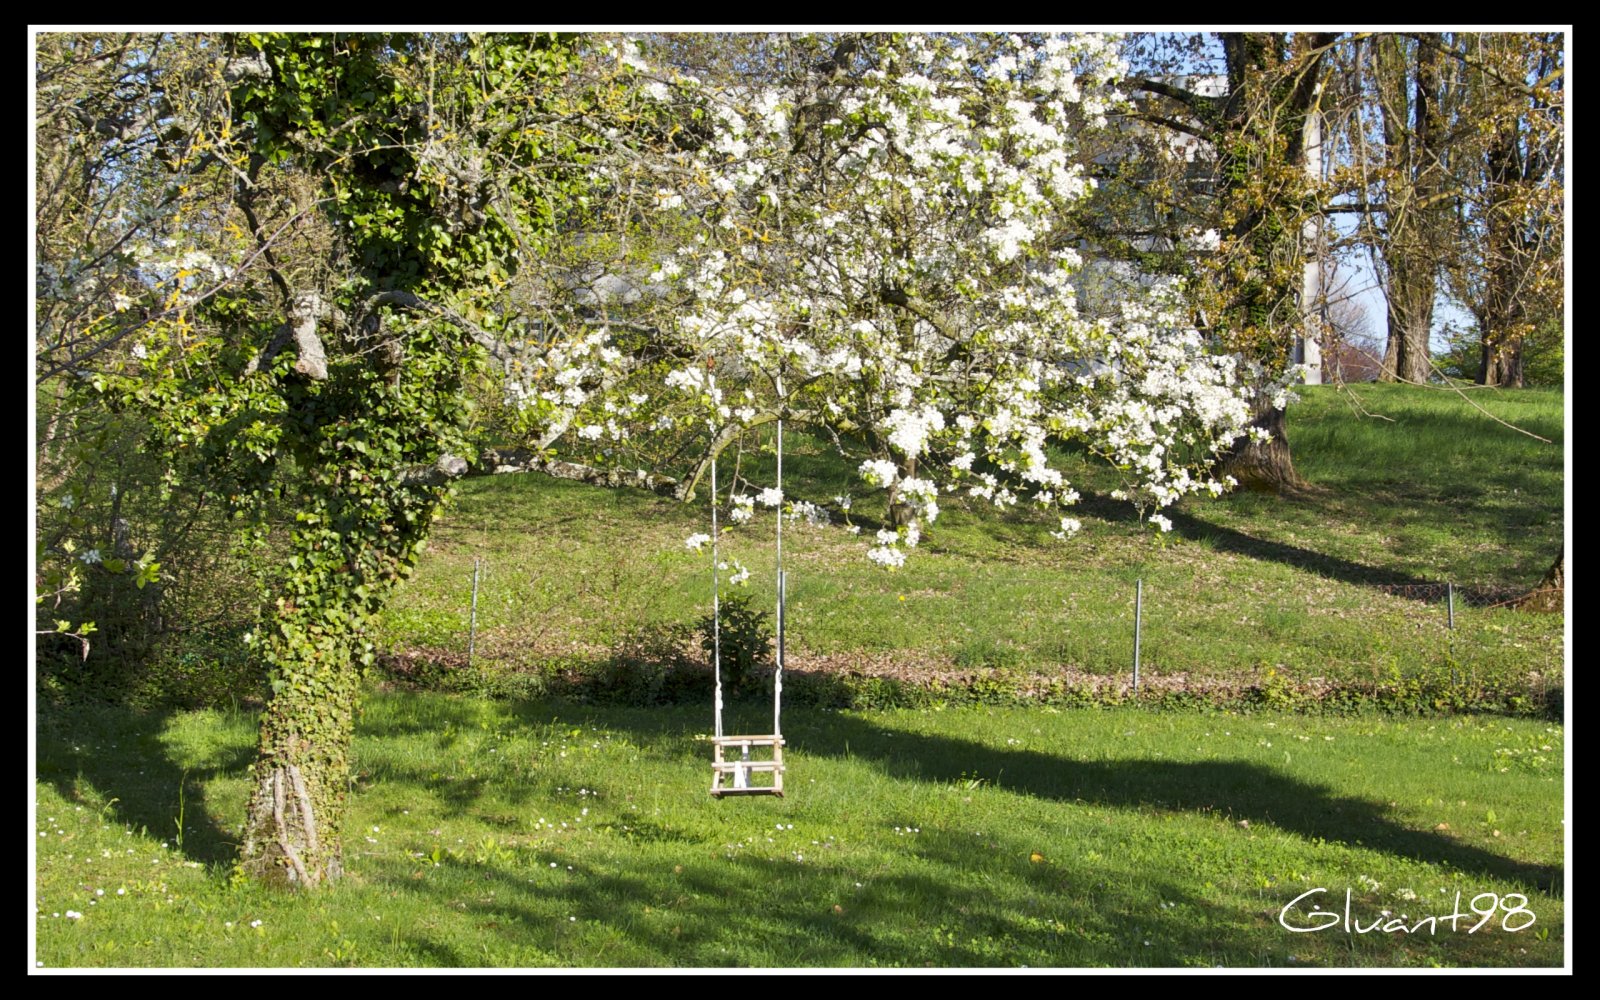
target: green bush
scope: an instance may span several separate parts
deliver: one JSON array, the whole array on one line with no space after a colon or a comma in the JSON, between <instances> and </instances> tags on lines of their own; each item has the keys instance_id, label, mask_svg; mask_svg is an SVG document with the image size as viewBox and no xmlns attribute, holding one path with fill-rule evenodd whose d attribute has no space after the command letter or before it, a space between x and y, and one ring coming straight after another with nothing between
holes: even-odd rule
<instances>
[{"instance_id":1,"label":"green bush","mask_svg":"<svg viewBox=\"0 0 1600 1000\"><path fill-rule=\"evenodd\" d=\"M714 631L715 622L712 615L703 616L698 623L702 647L709 658L716 656L717 639L720 638L721 655L720 660L723 683L732 692L737 693L750 678L757 663L767 658L771 653L773 633L769 623L772 616L769 612L753 610L749 595L736 595L720 601L720 637Z\"/></svg>"}]
</instances>

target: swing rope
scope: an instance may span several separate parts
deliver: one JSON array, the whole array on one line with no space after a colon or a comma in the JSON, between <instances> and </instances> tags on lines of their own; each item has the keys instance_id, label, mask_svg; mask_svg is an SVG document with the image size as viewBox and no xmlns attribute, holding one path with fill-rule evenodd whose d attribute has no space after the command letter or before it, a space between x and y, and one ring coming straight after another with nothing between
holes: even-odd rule
<instances>
[{"instance_id":1,"label":"swing rope","mask_svg":"<svg viewBox=\"0 0 1600 1000\"><path fill-rule=\"evenodd\" d=\"M714 724L713 776L711 794L718 797L728 794L762 794L783 795L783 741L780 730L784 656L786 581L782 558L783 495L782 490L782 416L777 420L776 455L776 490L778 497L776 524L776 652L773 691L773 727L771 735L725 736L723 719L724 702L721 673L720 626L720 541L719 536L717 460L714 455L711 464L713 616ZM772 784L760 786L749 784L750 774L763 772L771 774ZM766 760L753 759L750 753L752 746L771 746L771 758ZM736 747L740 756L733 760L725 760L724 751ZM780 402L782 398L781 375L776 382ZM724 787L723 777L731 777L733 785Z\"/></svg>"},{"instance_id":2,"label":"swing rope","mask_svg":"<svg viewBox=\"0 0 1600 1000\"><path fill-rule=\"evenodd\" d=\"M781 375L775 380L780 409L776 432L776 487L779 499L776 509L776 654L774 680L773 736L781 736L780 715L784 660L786 581L783 565L782 529L784 500L783 487L783 423L782 418L783 390Z\"/></svg>"},{"instance_id":3,"label":"swing rope","mask_svg":"<svg viewBox=\"0 0 1600 1000\"><path fill-rule=\"evenodd\" d=\"M723 696L720 669L720 581L718 547L719 537L717 499L717 464L714 456L711 469L712 531L713 607L713 652L715 685L714 690L715 736L720 738L724 735L722 718L723 712Z\"/></svg>"},{"instance_id":4,"label":"swing rope","mask_svg":"<svg viewBox=\"0 0 1600 1000\"><path fill-rule=\"evenodd\" d=\"M783 566L782 533L783 510L782 475L783 432L781 417L777 422L777 470L776 483L780 501L777 508L776 527L776 561L777 583L776 614L776 654L774 679L773 736L781 736L781 711L785 644L786 575ZM720 664L720 577L718 501L718 461L714 456L711 465L711 502L713 603L714 735L719 738L724 735L723 717L724 701Z\"/></svg>"}]
</instances>

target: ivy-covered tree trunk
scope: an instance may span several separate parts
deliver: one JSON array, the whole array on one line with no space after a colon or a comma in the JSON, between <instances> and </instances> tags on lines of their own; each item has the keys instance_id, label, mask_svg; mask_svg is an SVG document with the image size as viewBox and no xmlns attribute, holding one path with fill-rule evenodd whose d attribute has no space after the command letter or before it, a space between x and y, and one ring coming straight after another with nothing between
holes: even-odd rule
<instances>
[{"instance_id":1,"label":"ivy-covered tree trunk","mask_svg":"<svg viewBox=\"0 0 1600 1000\"><path fill-rule=\"evenodd\" d=\"M396 465L418 444L399 429L375 425L355 447L347 418L357 410L349 396L327 406L332 387L307 395L299 415L311 433L301 463L317 470L307 477L309 487L275 585L277 593L263 610L266 632L256 642L274 692L262 719L241 853L243 869L265 881L310 889L340 876L346 798L350 779L349 759L363 667L371 662L375 650L365 636L366 625L414 563L445 488L432 478ZM375 381L353 376L344 389L371 389ZM339 433L315 433L317 425L346 428Z\"/></svg>"},{"instance_id":2,"label":"ivy-covered tree trunk","mask_svg":"<svg viewBox=\"0 0 1600 1000\"><path fill-rule=\"evenodd\" d=\"M311 889L342 874L342 837L359 670L349 658L309 656L284 665L276 682L279 688L263 716L241 854L244 871L264 881Z\"/></svg>"},{"instance_id":3,"label":"ivy-covered tree trunk","mask_svg":"<svg viewBox=\"0 0 1600 1000\"><path fill-rule=\"evenodd\" d=\"M1303 277L1303 258L1299 240L1305 218L1314 213L1320 197L1301 171L1309 117L1319 108L1323 57L1336 36L1326 33L1305 36L1299 43L1313 54L1292 53L1288 37L1281 33L1224 33L1222 39L1228 74L1229 96L1205 106L1219 152L1219 197L1223 218L1233 220L1225 235L1237 250L1218 272L1223 297L1218 312L1227 345L1254 357L1275 372L1288 363L1294 333L1302 327L1298 297ZM1251 426L1267 430L1270 439L1259 442L1244 437L1222 458L1221 471L1236 478L1243 487L1273 492L1294 491L1307 485L1293 468L1283 414L1265 397L1256 400Z\"/></svg>"},{"instance_id":4,"label":"ivy-covered tree trunk","mask_svg":"<svg viewBox=\"0 0 1600 1000\"><path fill-rule=\"evenodd\" d=\"M262 504L281 489L269 471L286 458L296 470L295 523L283 554L263 559L263 633L255 642L274 692L263 718L241 853L242 868L264 881L311 889L340 876L353 733L362 671L375 654L363 631L413 565L452 480L468 469L468 385L483 364L483 348L504 353L504 346L469 317L490 311L489 298L516 270L517 256L553 224L556 194L575 181L550 168L518 169L546 159L555 117L542 103L575 62L569 42L547 35L442 36L334 34L234 36L242 72L232 95L233 124L252 141L248 174L240 178L237 199L273 277L275 315L260 317L229 402L242 415L236 424L250 480L236 496ZM343 240L330 246L329 262L343 281L323 284L279 266L258 210L270 210L266 178L290 175L320 188L322 209ZM501 171L492 178L482 167L492 159Z\"/></svg>"}]
</instances>

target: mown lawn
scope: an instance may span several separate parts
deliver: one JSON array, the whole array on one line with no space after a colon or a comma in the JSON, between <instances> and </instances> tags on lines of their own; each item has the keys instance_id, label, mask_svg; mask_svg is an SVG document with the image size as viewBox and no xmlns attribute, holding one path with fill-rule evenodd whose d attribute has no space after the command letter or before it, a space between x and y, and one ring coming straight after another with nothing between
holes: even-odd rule
<instances>
[{"instance_id":1,"label":"mown lawn","mask_svg":"<svg viewBox=\"0 0 1600 1000\"><path fill-rule=\"evenodd\" d=\"M257 722L248 711L139 714L120 708L43 708L38 724L36 957L45 969L75 966L1297 966L1557 966L1563 961L1563 727L1482 715L1418 720L1104 710L980 709L862 714L797 709L787 714L789 798L710 800L706 710L605 708L408 693L374 693L360 722L346 846L349 877L316 897L269 891L229 877ZM1287 932L1277 921L1289 901L1319 887L1323 908L1342 910L1348 888L1356 920L1439 917L1487 892L1507 901L1480 932L1468 933L1478 916L1414 933Z\"/></svg>"}]
</instances>

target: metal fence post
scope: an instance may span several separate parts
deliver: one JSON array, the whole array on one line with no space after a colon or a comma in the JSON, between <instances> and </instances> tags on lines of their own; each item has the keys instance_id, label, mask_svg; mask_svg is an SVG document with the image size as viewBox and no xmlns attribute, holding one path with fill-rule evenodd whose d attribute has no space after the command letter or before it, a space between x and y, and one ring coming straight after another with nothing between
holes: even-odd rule
<instances>
[{"instance_id":1,"label":"metal fence post","mask_svg":"<svg viewBox=\"0 0 1600 1000\"><path fill-rule=\"evenodd\" d=\"M480 566L481 559L475 556L472 585L471 606L469 621L469 633L468 668L472 666L474 656L475 642L476 612L478 601Z\"/></svg>"},{"instance_id":2,"label":"metal fence post","mask_svg":"<svg viewBox=\"0 0 1600 1000\"><path fill-rule=\"evenodd\" d=\"M1453 687L1458 681L1457 667L1454 657L1454 634L1455 624L1454 591L1453 582L1447 582L1447 656L1451 665L1451 682Z\"/></svg>"},{"instance_id":3,"label":"metal fence post","mask_svg":"<svg viewBox=\"0 0 1600 1000\"><path fill-rule=\"evenodd\" d=\"M1140 673L1140 653L1142 622L1142 578L1137 578L1136 585L1135 623L1133 654L1133 690L1136 695L1139 689Z\"/></svg>"}]
</instances>

